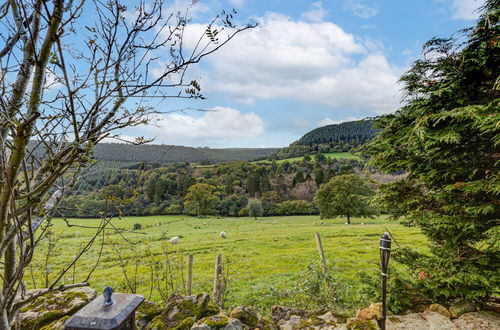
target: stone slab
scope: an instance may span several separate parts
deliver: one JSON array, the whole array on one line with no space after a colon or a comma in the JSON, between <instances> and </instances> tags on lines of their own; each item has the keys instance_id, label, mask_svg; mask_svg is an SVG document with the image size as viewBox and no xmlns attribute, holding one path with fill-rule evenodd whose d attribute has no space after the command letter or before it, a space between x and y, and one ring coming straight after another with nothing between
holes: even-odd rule
<instances>
[{"instance_id":1,"label":"stone slab","mask_svg":"<svg viewBox=\"0 0 500 330\"><path fill-rule=\"evenodd\" d=\"M114 329L133 329L135 311L144 300L143 296L133 294L115 293L112 296L113 303L111 306L103 307L104 298L101 294L66 321L65 325L65 329L72 330L95 329L109 330Z\"/></svg>"}]
</instances>

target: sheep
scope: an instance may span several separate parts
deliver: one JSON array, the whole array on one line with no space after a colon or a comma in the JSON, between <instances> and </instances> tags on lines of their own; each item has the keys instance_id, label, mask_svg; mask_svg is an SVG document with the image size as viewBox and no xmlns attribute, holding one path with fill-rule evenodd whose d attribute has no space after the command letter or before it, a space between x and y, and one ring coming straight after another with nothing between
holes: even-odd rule
<instances>
[{"instance_id":1,"label":"sheep","mask_svg":"<svg viewBox=\"0 0 500 330\"><path fill-rule=\"evenodd\" d=\"M179 244L180 242L180 238L177 236L170 238L169 241L170 244Z\"/></svg>"},{"instance_id":2,"label":"sheep","mask_svg":"<svg viewBox=\"0 0 500 330\"><path fill-rule=\"evenodd\" d=\"M220 236L222 239L226 239L227 236L225 232L223 230L220 234Z\"/></svg>"}]
</instances>

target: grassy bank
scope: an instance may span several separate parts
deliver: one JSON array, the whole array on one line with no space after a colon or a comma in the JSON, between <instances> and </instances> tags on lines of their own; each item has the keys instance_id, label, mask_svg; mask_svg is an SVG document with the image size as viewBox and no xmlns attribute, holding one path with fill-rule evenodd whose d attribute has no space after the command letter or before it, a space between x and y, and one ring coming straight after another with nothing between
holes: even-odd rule
<instances>
[{"instance_id":1,"label":"grassy bank","mask_svg":"<svg viewBox=\"0 0 500 330\"><path fill-rule=\"evenodd\" d=\"M314 235L317 231L321 234L326 257L333 266L333 274L344 283L356 285L359 273L378 273L379 238L386 228L397 238L399 244L415 246L425 249L425 239L416 228L407 228L383 218L373 219L354 219L353 225L345 225L343 220L321 220L316 216L298 216L262 218L257 221L249 218L201 219L185 216L155 216L151 217L128 217L112 220L112 225L122 230L120 235L111 227L97 237L94 245L68 273L64 279L66 283L83 281L98 259L98 264L89 281L92 286L99 289L109 285L117 291L135 291L154 301L160 301L165 298L151 285L154 280L152 261L163 263L168 259L175 276L165 288L164 293L173 288L179 290L183 284L180 279L187 270L178 265L184 265L188 254L194 254L194 271L193 292L211 292L213 277L214 261L217 254L222 254L224 261L229 260L229 284L228 293L229 305L250 303L262 306L279 303L279 297L273 297L277 288L293 287L296 275L305 270L310 263L319 260ZM70 261L93 235L97 229L78 227L68 227L62 219L54 219L50 230L56 234L55 246L46 263L48 240L44 241L37 253L32 270L25 275L28 286L44 286L45 277L54 278L59 270ZM101 220L89 219L70 219L71 224L89 227L98 226ZM173 236L181 237L180 244L171 245L166 241ZM221 230L228 234L225 240L219 237ZM140 224L141 229L133 230L134 224Z\"/></svg>"}]
</instances>

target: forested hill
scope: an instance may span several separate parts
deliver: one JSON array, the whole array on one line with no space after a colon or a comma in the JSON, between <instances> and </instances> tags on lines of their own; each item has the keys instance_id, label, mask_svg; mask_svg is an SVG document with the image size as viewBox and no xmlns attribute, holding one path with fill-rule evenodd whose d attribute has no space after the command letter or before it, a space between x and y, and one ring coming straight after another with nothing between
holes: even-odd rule
<instances>
[{"instance_id":1,"label":"forested hill","mask_svg":"<svg viewBox=\"0 0 500 330\"><path fill-rule=\"evenodd\" d=\"M181 146L148 144L144 145L136 145L113 143L99 143L94 148L94 157L99 160L119 162L137 162L160 163L187 162L198 162L210 164L214 163L239 160L251 160L260 158L264 158L275 153L279 149L273 148L229 148L223 149L197 148Z\"/></svg>"},{"instance_id":2,"label":"forested hill","mask_svg":"<svg viewBox=\"0 0 500 330\"><path fill-rule=\"evenodd\" d=\"M317 128L305 134L305 135L291 145L302 145L311 146L317 144L331 143L349 141L353 141L355 140L362 144L370 140L373 136L375 132L373 125L374 119L370 118L361 120L329 125Z\"/></svg>"},{"instance_id":3,"label":"forested hill","mask_svg":"<svg viewBox=\"0 0 500 330\"><path fill-rule=\"evenodd\" d=\"M283 148L277 153L278 158L284 158L295 157L320 152L324 153L329 152L346 152L354 148L367 142L372 139L376 131L373 126L375 118L366 118L366 119L329 125L317 128L307 133L298 140L294 142L288 147Z\"/></svg>"}]
</instances>

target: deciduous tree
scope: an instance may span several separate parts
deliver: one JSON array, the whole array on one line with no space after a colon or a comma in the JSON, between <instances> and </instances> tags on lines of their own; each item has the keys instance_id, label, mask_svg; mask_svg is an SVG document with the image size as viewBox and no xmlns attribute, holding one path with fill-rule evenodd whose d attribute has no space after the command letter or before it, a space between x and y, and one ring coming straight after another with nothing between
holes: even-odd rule
<instances>
[{"instance_id":1,"label":"deciduous tree","mask_svg":"<svg viewBox=\"0 0 500 330\"><path fill-rule=\"evenodd\" d=\"M216 187L208 184L203 183L199 183L190 187L187 192L184 202L184 206L191 214L195 214L198 216L205 216L214 213L215 208L219 199L215 193Z\"/></svg>"},{"instance_id":2,"label":"deciduous tree","mask_svg":"<svg viewBox=\"0 0 500 330\"><path fill-rule=\"evenodd\" d=\"M167 13L163 0L133 1L10 0L0 2L0 15L2 26L0 52L0 255L2 266L0 301L0 329L7 329L19 309L37 297L60 287L66 269L43 291L25 300L22 294L24 269L30 264L38 241L44 236L42 223L49 220L53 210L84 167L89 163L93 147L105 138L117 136L117 130L146 123L160 113L156 108L151 106L151 101L168 100L172 98L201 98L200 85L186 77L186 69L222 47L237 34L251 26L237 27L230 21L234 13L222 13L212 21L193 44L187 44L184 37L189 25L188 11ZM82 255L90 246L86 245L77 255ZM96 229L96 235L102 232L103 226ZM146 142L139 138L136 143ZM18 293L21 298L14 301Z\"/></svg>"},{"instance_id":3,"label":"deciduous tree","mask_svg":"<svg viewBox=\"0 0 500 330\"><path fill-rule=\"evenodd\" d=\"M370 217L377 213L371 202L371 198L375 193L373 189L367 184L366 180L354 174L336 176L327 183L323 184L316 193L314 200L320 211L320 217L323 219L345 216L349 225L351 217Z\"/></svg>"}]
</instances>

